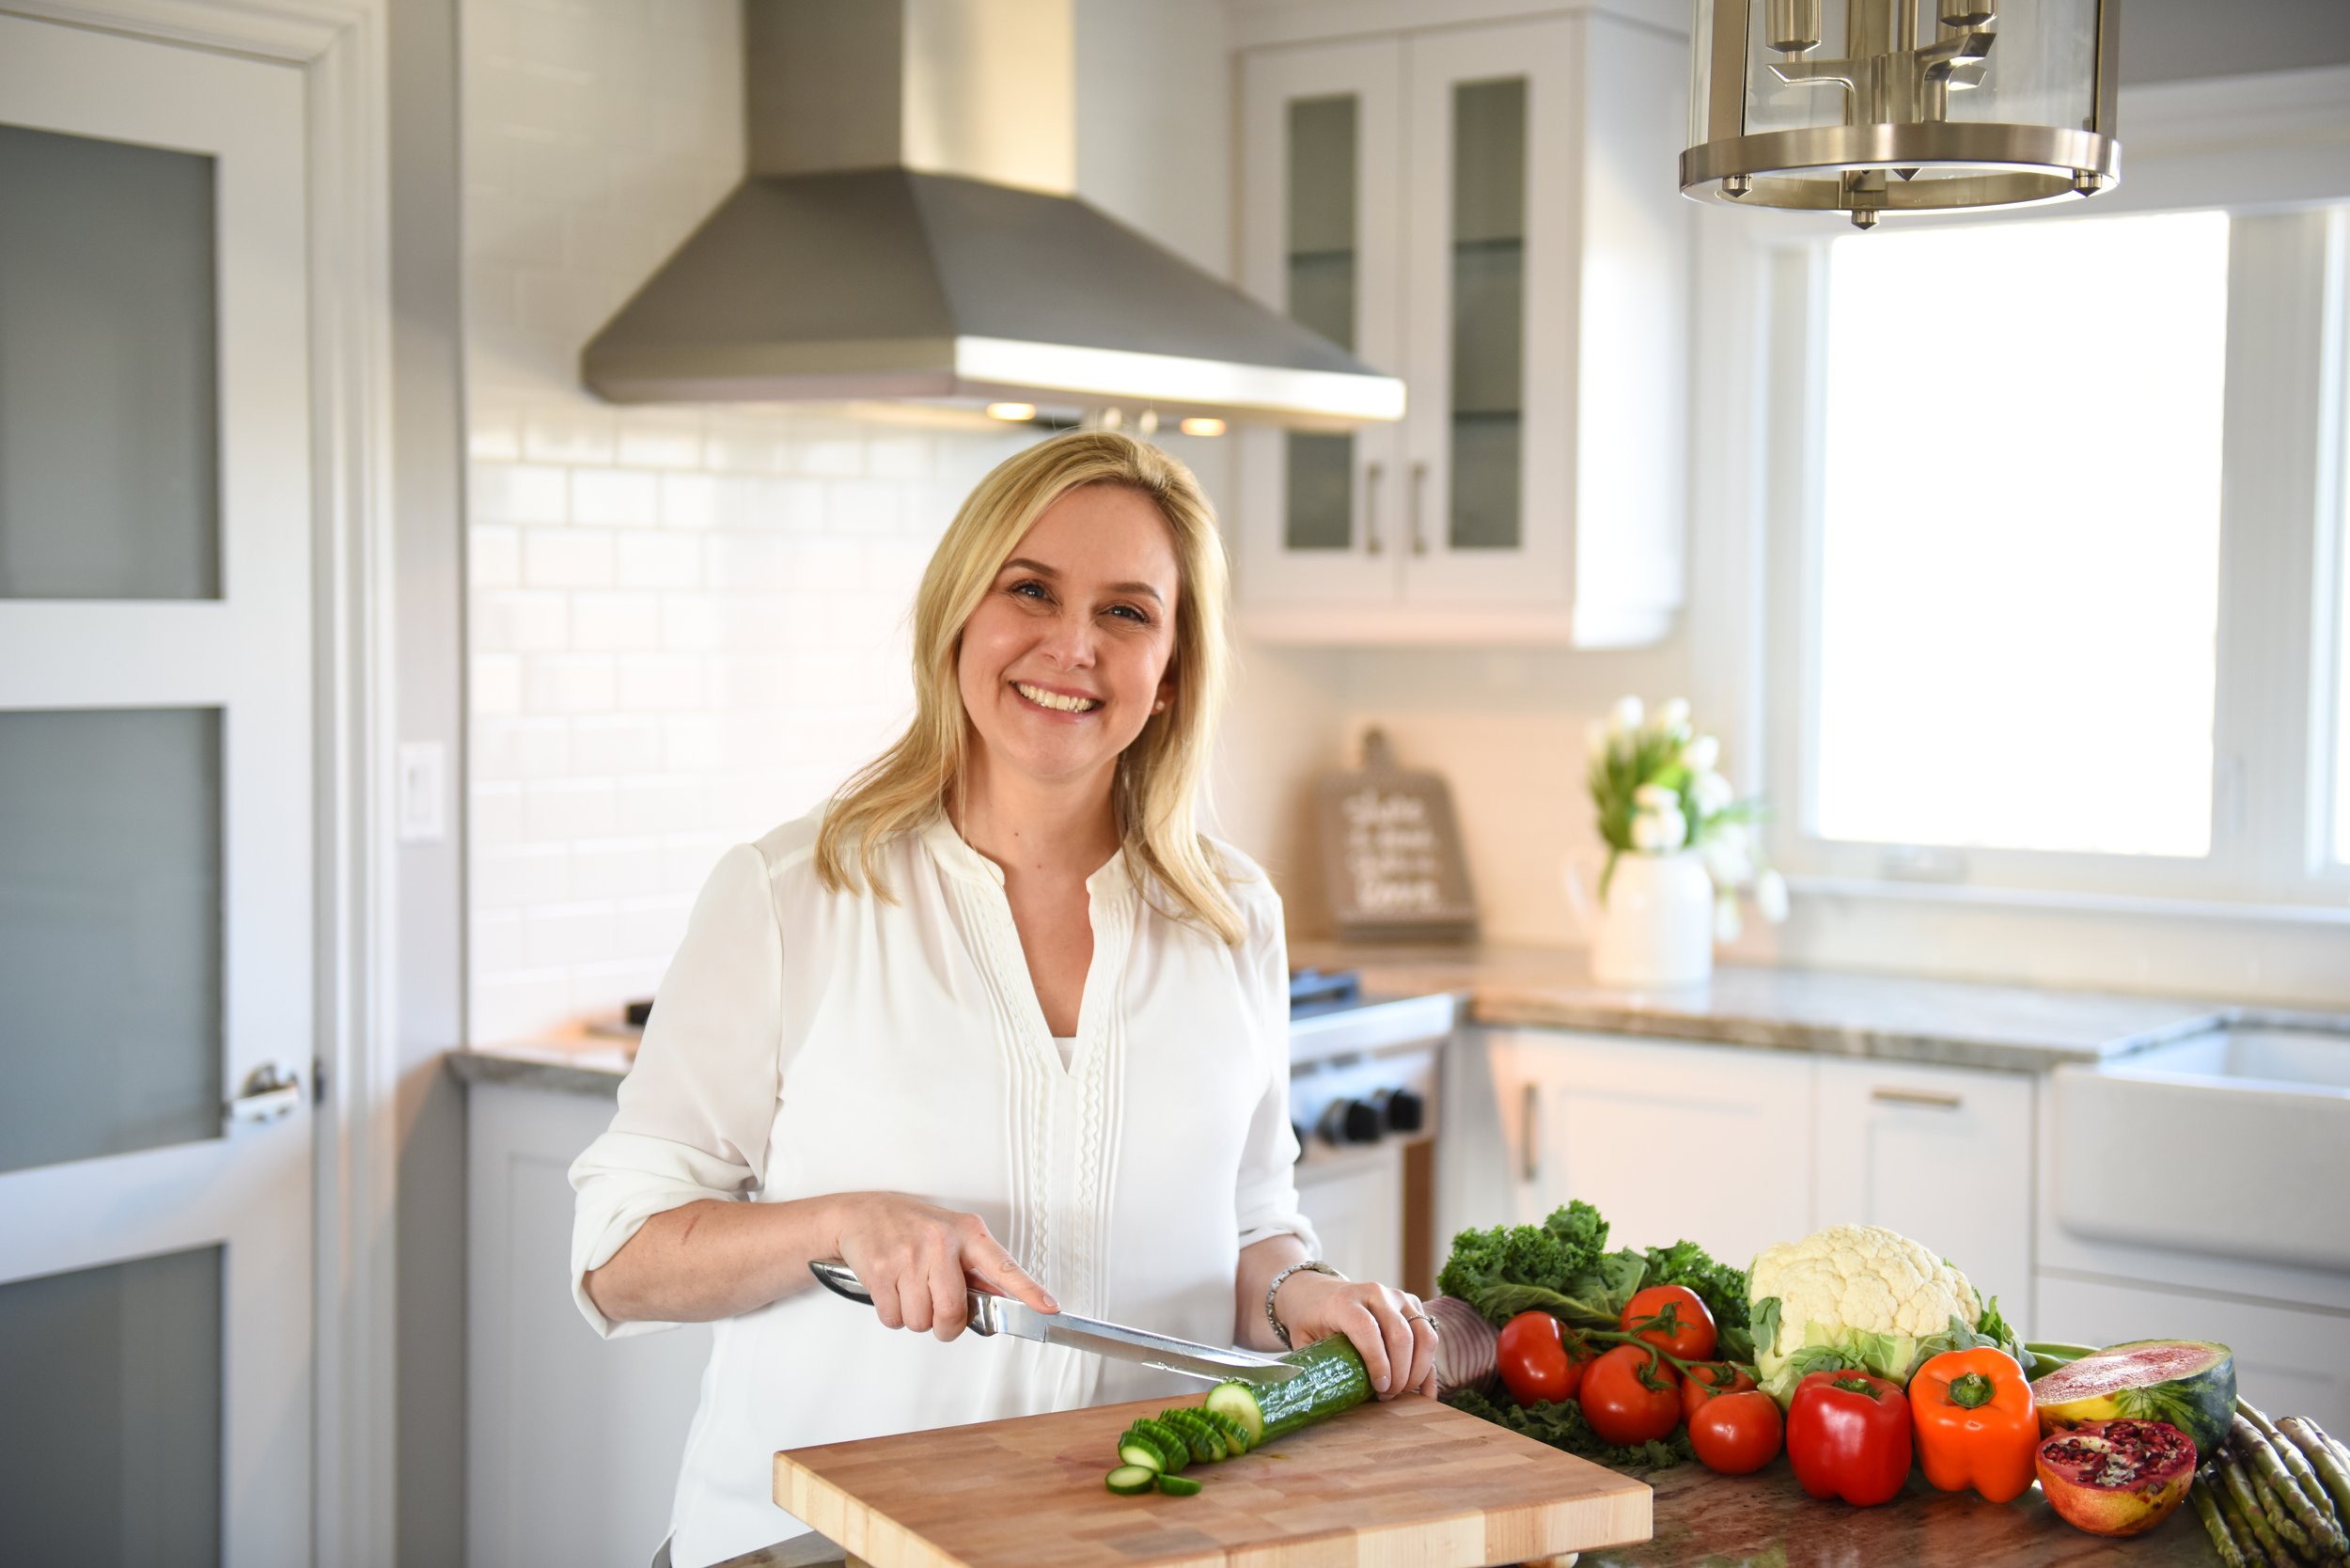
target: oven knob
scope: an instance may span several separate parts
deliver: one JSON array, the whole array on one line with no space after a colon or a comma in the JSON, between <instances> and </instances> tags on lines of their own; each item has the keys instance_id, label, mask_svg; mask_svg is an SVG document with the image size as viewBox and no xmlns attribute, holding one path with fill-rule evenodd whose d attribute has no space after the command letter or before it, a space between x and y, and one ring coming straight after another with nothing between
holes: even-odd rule
<instances>
[{"instance_id":1,"label":"oven knob","mask_svg":"<svg viewBox=\"0 0 2350 1568\"><path fill-rule=\"evenodd\" d=\"M1376 1142L1384 1132L1383 1120L1375 1106L1361 1101L1349 1101L1345 1103L1343 1124L1345 1140L1350 1143L1364 1144Z\"/></svg>"},{"instance_id":2,"label":"oven knob","mask_svg":"<svg viewBox=\"0 0 2350 1568\"><path fill-rule=\"evenodd\" d=\"M1388 1129L1397 1133L1411 1134L1422 1131L1425 1121L1425 1101L1423 1096L1404 1090L1396 1090L1386 1097L1385 1105L1386 1122Z\"/></svg>"}]
</instances>

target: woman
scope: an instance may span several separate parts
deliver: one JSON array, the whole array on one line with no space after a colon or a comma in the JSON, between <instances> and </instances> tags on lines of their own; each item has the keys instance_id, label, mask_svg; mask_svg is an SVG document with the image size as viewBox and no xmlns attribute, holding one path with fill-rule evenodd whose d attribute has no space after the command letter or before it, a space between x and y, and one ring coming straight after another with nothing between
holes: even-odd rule
<instances>
[{"instance_id":1,"label":"woman","mask_svg":"<svg viewBox=\"0 0 2350 1568\"><path fill-rule=\"evenodd\" d=\"M925 572L914 615L916 715L906 734L819 812L728 853L699 897L609 1129L575 1163L574 1295L606 1336L704 1320L718 1325L674 1506L674 1561L701 1565L795 1532L769 1494L774 1450L1170 1393L1166 1376L1031 1342L960 1335L968 1281L1026 1301L1202 1341L1277 1350L1342 1331L1356 1344L1383 1398L1428 1386L1435 1335L1415 1297L1324 1271L1296 1201L1287 1106L1286 963L1278 897L1253 864L1196 832L1193 811L1225 678L1225 562L1210 506L1187 469L1157 448L1115 433L1077 431L1042 442L999 464L965 501ZM809 1260L838 1256L872 1292L870 1312L810 1289Z\"/></svg>"}]
</instances>

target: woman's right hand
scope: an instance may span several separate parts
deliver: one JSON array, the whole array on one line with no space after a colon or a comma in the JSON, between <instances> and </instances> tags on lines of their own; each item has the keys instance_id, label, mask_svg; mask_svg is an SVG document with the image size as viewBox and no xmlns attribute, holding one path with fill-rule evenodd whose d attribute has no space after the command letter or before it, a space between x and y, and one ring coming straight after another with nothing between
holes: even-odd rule
<instances>
[{"instance_id":1,"label":"woman's right hand","mask_svg":"<svg viewBox=\"0 0 2350 1568\"><path fill-rule=\"evenodd\" d=\"M977 1215L933 1206L897 1193L857 1193L838 1199L838 1255L851 1267L870 1296L884 1326L931 1332L942 1341L954 1339L968 1322L967 1291L975 1287L1014 1298L1044 1313L1058 1311L1058 1302L1014 1261Z\"/></svg>"}]
</instances>

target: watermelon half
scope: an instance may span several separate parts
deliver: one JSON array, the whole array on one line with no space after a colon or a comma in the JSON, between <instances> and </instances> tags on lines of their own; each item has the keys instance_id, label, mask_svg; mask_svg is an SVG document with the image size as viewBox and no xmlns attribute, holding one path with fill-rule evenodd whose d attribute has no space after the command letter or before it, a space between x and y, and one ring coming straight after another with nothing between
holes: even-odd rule
<instances>
[{"instance_id":1,"label":"watermelon half","mask_svg":"<svg viewBox=\"0 0 2350 1568\"><path fill-rule=\"evenodd\" d=\"M2229 1435L2236 1400L2236 1379L2230 1347L2211 1341L2166 1340L2133 1341L2113 1345L2051 1371L2031 1384L2044 1435L2089 1422L2120 1419L2166 1421L2187 1433L2201 1456L2209 1456Z\"/></svg>"}]
</instances>

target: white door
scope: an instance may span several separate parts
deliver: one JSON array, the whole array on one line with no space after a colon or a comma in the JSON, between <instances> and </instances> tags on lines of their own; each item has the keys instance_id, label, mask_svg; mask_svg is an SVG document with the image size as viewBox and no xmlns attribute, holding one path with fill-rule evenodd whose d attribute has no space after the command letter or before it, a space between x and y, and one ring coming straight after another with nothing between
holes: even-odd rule
<instances>
[{"instance_id":1,"label":"white door","mask_svg":"<svg viewBox=\"0 0 2350 1568\"><path fill-rule=\"evenodd\" d=\"M1413 37L1406 64L1410 135L1405 300L1411 398L1406 421L1404 599L1415 605L1566 609L1570 587L1568 541L1576 519L1570 514L1574 367L1578 364L1574 185L1579 125L1573 96L1577 35L1571 22L1553 20L1500 27L1433 31Z\"/></svg>"},{"instance_id":2,"label":"white door","mask_svg":"<svg viewBox=\"0 0 2350 1568\"><path fill-rule=\"evenodd\" d=\"M11 1561L294 1564L311 1556L312 1315L313 765L304 83L294 68L0 15L0 1471Z\"/></svg>"},{"instance_id":3,"label":"white door","mask_svg":"<svg viewBox=\"0 0 2350 1568\"><path fill-rule=\"evenodd\" d=\"M1291 315L1386 374L1401 374L1402 49L1391 39L1256 53L1244 58L1243 145L1251 150L1243 170L1242 285L1270 306ZM1240 438L1239 598L1251 610L1290 605L1386 605L1397 599L1403 545L1400 426L1382 423L1347 434L1249 429Z\"/></svg>"}]
</instances>

